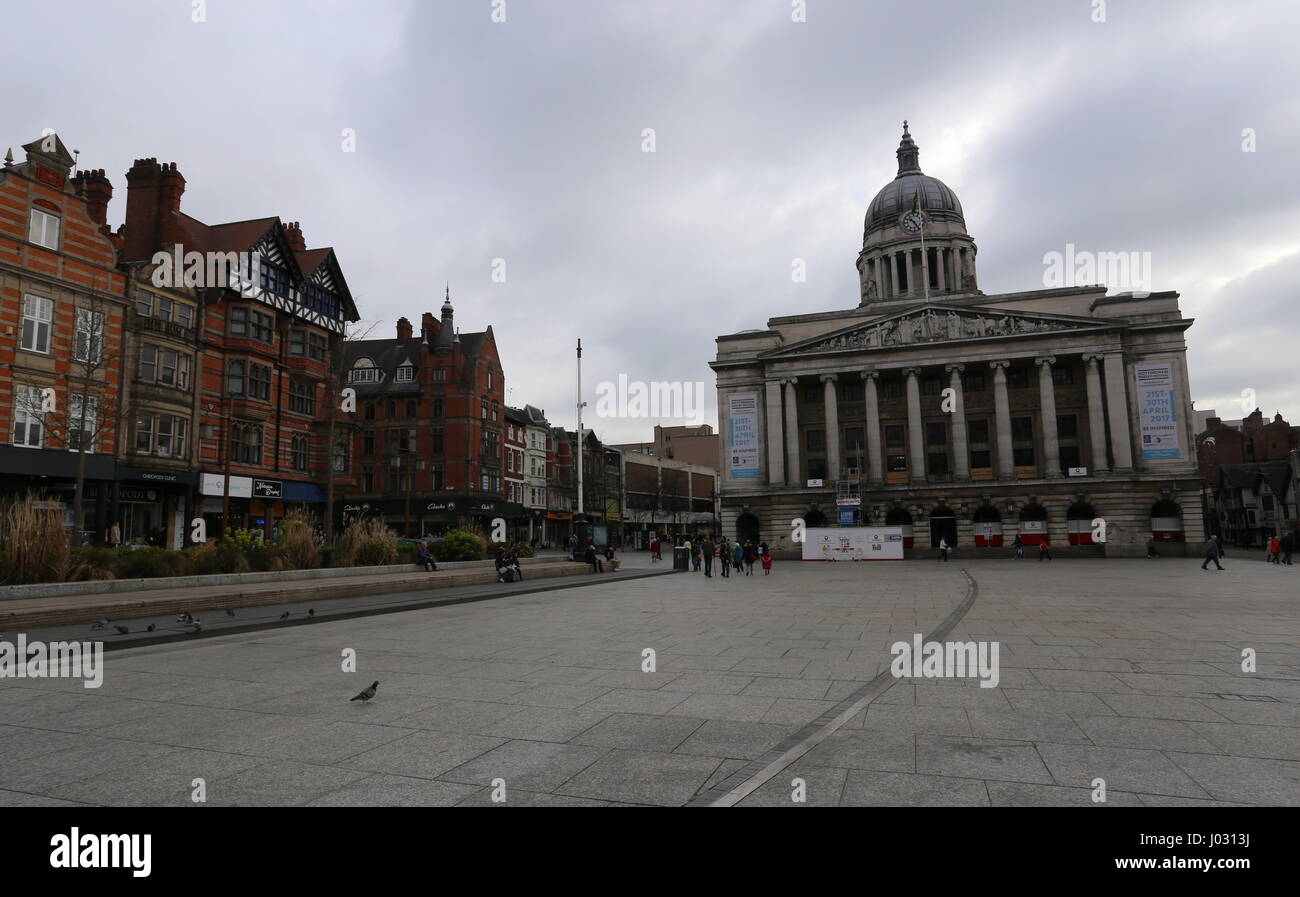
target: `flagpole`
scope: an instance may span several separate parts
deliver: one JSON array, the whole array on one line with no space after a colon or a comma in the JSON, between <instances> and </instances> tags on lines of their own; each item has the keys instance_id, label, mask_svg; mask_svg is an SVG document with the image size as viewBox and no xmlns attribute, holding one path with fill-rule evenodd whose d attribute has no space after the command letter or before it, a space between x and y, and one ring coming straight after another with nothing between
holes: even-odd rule
<instances>
[{"instance_id":1,"label":"flagpole","mask_svg":"<svg viewBox=\"0 0 1300 897\"><path fill-rule=\"evenodd\" d=\"M923 212L919 212L921 219L921 228L920 232L922 259L921 270L924 294L924 299L928 304L928 283L929 279L928 260L926 256L924 237L924 233L926 222L926 217Z\"/></svg>"}]
</instances>

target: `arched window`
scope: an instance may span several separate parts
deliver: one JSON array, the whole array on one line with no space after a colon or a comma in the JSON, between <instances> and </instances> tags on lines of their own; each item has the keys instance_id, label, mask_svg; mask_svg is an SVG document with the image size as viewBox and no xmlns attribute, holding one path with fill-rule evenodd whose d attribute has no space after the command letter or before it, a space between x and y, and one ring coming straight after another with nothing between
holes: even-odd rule
<instances>
[{"instance_id":1,"label":"arched window","mask_svg":"<svg viewBox=\"0 0 1300 897\"><path fill-rule=\"evenodd\" d=\"M1102 530L1096 529L1099 539L1094 540L1094 528L1093 521L1100 518L1095 509L1090 503L1080 500L1072 504L1067 510L1067 533L1070 544L1091 544L1100 539Z\"/></svg>"},{"instance_id":2,"label":"arched window","mask_svg":"<svg viewBox=\"0 0 1300 897\"><path fill-rule=\"evenodd\" d=\"M296 470L306 470L308 466L308 440L306 435L299 434L291 439L291 467Z\"/></svg>"},{"instance_id":3,"label":"arched window","mask_svg":"<svg viewBox=\"0 0 1300 897\"><path fill-rule=\"evenodd\" d=\"M972 517L972 525L976 547L995 547L1003 544L1002 526L1000 514L992 504L984 504L974 510Z\"/></svg>"},{"instance_id":4,"label":"arched window","mask_svg":"<svg viewBox=\"0 0 1300 897\"><path fill-rule=\"evenodd\" d=\"M374 362L371 358L363 356L355 361L349 375L350 382L369 383L379 382L379 371Z\"/></svg>"},{"instance_id":5,"label":"arched window","mask_svg":"<svg viewBox=\"0 0 1300 897\"><path fill-rule=\"evenodd\" d=\"M1025 506L1020 513L1020 533L1023 544L1036 546L1048 538L1048 516L1046 508L1040 504L1034 503Z\"/></svg>"}]
</instances>

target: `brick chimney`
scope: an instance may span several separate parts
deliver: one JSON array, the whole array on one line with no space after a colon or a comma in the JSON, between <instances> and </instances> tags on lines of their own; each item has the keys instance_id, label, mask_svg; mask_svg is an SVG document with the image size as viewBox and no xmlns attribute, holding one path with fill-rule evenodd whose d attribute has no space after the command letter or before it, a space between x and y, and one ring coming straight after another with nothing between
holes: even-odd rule
<instances>
[{"instance_id":1,"label":"brick chimney","mask_svg":"<svg viewBox=\"0 0 1300 897\"><path fill-rule=\"evenodd\" d=\"M185 178L177 171L175 163L159 163L153 157L136 160L127 174L128 188L126 217L124 227L124 246L121 261L136 261L147 260L166 243L184 243L186 237L179 220L180 202L185 186Z\"/></svg>"},{"instance_id":2,"label":"brick chimney","mask_svg":"<svg viewBox=\"0 0 1300 897\"><path fill-rule=\"evenodd\" d=\"M307 248L300 226L300 222L295 221L286 223L283 225L286 236L292 248L296 251L305 252Z\"/></svg>"},{"instance_id":3,"label":"brick chimney","mask_svg":"<svg viewBox=\"0 0 1300 897\"><path fill-rule=\"evenodd\" d=\"M103 169L78 171L72 181L79 195L83 195L87 205L87 213L96 224L101 232L106 234L110 232L107 223L107 208L112 196L113 188Z\"/></svg>"},{"instance_id":4,"label":"brick chimney","mask_svg":"<svg viewBox=\"0 0 1300 897\"><path fill-rule=\"evenodd\" d=\"M1221 418L1217 417L1209 417L1206 422L1206 431L1215 429L1221 425Z\"/></svg>"},{"instance_id":5,"label":"brick chimney","mask_svg":"<svg viewBox=\"0 0 1300 897\"><path fill-rule=\"evenodd\" d=\"M411 322L405 316L398 319L396 327L398 342L404 344L410 341L413 334L413 330Z\"/></svg>"},{"instance_id":6,"label":"brick chimney","mask_svg":"<svg viewBox=\"0 0 1300 897\"><path fill-rule=\"evenodd\" d=\"M432 346L436 340L436 336L438 332L438 327L437 320L431 312L424 312L421 319L422 341Z\"/></svg>"}]
</instances>

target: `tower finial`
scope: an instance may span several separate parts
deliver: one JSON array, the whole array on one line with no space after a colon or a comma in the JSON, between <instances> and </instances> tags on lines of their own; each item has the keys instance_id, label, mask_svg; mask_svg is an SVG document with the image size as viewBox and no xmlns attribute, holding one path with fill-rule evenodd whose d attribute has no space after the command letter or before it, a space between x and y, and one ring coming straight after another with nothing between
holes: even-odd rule
<instances>
[{"instance_id":1,"label":"tower finial","mask_svg":"<svg viewBox=\"0 0 1300 897\"><path fill-rule=\"evenodd\" d=\"M919 164L919 150L908 129L908 121L904 120L904 128L898 149L896 153L899 165L897 177L901 177L908 174L922 174Z\"/></svg>"},{"instance_id":2,"label":"tower finial","mask_svg":"<svg viewBox=\"0 0 1300 897\"><path fill-rule=\"evenodd\" d=\"M903 119L903 136L909 136L908 129L908 121Z\"/></svg>"}]
</instances>

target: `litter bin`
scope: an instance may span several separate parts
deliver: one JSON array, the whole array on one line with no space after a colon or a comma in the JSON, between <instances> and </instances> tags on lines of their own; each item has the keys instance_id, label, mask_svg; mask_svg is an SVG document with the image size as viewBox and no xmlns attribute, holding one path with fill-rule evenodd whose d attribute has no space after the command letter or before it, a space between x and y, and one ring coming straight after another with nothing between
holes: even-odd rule
<instances>
[{"instance_id":1,"label":"litter bin","mask_svg":"<svg viewBox=\"0 0 1300 897\"><path fill-rule=\"evenodd\" d=\"M690 550L683 546L675 546L673 552L673 569L676 571L690 571Z\"/></svg>"}]
</instances>

